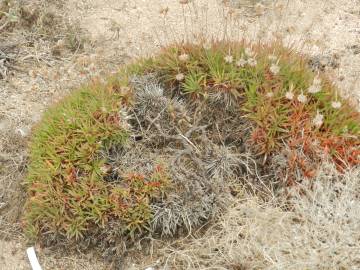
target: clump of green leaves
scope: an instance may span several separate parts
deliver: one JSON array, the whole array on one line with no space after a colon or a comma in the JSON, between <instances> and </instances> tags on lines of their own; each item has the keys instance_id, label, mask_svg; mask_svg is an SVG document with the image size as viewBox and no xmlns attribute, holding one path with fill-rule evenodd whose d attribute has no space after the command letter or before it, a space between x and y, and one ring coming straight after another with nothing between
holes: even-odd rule
<instances>
[{"instance_id":1,"label":"clump of green leaves","mask_svg":"<svg viewBox=\"0 0 360 270\"><path fill-rule=\"evenodd\" d=\"M151 217L151 213L149 204L151 199L159 195L169 183L165 170L160 167L156 167L152 175L134 175L128 176L120 183L107 181L108 168L107 161L100 155L100 151L122 146L126 144L129 134L125 120L119 111L128 102L130 89L123 86L121 81L117 79L112 79L105 85L95 82L78 90L46 112L42 121L35 129L30 145L30 159L26 184L29 196L26 206L24 222L26 231L29 237L36 238L42 235L58 235L73 239L78 239L91 234L98 229L104 228L110 221L115 220L120 221L123 227L118 229L127 233L132 233L143 228Z\"/></svg>"},{"instance_id":2,"label":"clump of green leaves","mask_svg":"<svg viewBox=\"0 0 360 270\"><path fill-rule=\"evenodd\" d=\"M256 45L244 43L219 42L210 44L195 45L189 44L165 48L163 52L143 65L145 72L156 73L162 82L166 84L169 89L177 89L180 93L191 94L203 102L212 95L223 94L222 99L233 100L225 104L238 104L238 113L249 119L254 123L251 141L257 154L266 156L277 151L287 143L296 141L296 145L300 146L306 141L315 141L320 143L322 151L326 151L335 142L342 141L346 148L340 147L341 143L336 143L337 147L331 151L331 155L339 162L358 164L360 160L359 156L360 116L347 100L341 98L335 86L321 73L315 74L308 66L308 61L306 57L284 47L277 43L269 45Z\"/></svg>"}]
</instances>

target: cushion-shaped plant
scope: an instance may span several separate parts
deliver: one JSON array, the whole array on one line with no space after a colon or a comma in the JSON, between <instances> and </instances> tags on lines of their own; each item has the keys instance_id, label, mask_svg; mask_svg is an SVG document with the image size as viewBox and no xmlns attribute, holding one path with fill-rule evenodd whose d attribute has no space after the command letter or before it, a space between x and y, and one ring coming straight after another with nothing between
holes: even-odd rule
<instances>
[{"instance_id":1,"label":"cushion-shaped plant","mask_svg":"<svg viewBox=\"0 0 360 270\"><path fill-rule=\"evenodd\" d=\"M311 72L306 58L277 44L270 45L221 42L210 44L194 45L190 44L167 47L154 57L139 60L123 69L105 83L94 82L74 92L46 113L42 122L35 128L30 147L30 160L27 185L29 195L24 221L29 236L49 240L64 236L68 239L85 240L91 238L93 242L114 243L116 238L141 236L145 233L162 236L173 236L200 226L225 209L228 198L240 195L245 186L266 195L304 178L312 178L322 160L327 157L335 162L339 170L359 164L360 130L360 114L338 95L337 90L324 74Z\"/></svg>"}]
</instances>

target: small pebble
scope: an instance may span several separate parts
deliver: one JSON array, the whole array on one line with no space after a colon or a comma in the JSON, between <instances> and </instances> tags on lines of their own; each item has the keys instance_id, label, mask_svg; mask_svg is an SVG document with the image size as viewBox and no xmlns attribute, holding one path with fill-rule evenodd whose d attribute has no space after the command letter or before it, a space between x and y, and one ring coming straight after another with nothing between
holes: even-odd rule
<instances>
[{"instance_id":1,"label":"small pebble","mask_svg":"<svg viewBox=\"0 0 360 270\"><path fill-rule=\"evenodd\" d=\"M25 127L21 128L19 128L14 131L22 137L25 137L29 134L30 130L29 128Z\"/></svg>"}]
</instances>

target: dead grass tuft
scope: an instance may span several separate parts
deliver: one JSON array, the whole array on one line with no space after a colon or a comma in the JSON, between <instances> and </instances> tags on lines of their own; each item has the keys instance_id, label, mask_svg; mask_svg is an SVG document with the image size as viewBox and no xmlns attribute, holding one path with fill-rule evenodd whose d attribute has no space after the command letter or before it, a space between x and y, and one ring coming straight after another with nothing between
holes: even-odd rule
<instances>
[{"instance_id":1,"label":"dead grass tuft","mask_svg":"<svg viewBox=\"0 0 360 270\"><path fill-rule=\"evenodd\" d=\"M51 66L56 58L60 57L64 58L76 52L81 52L87 39L83 30L79 28L77 23L70 24L59 11L62 1L48 1L38 0L34 1L14 0L1 1L0 12L0 79L5 79L10 75L16 72L23 72L27 64L33 65L42 62Z\"/></svg>"},{"instance_id":2,"label":"dead grass tuft","mask_svg":"<svg viewBox=\"0 0 360 270\"><path fill-rule=\"evenodd\" d=\"M360 207L358 196L360 189L360 169L349 170L344 174L340 174L332 164L323 164L314 181L315 186L303 185L300 193L298 188L293 189L291 200L284 202L275 201L265 204L251 197L243 201L235 201L226 214L207 231L204 236L197 239L179 241L174 248L168 247L161 251L165 254L161 259L161 266L165 268L184 269L306 269L350 269L360 267L359 247L359 226L360 222L358 214ZM283 210L284 207L291 210Z\"/></svg>"}]
</instances>

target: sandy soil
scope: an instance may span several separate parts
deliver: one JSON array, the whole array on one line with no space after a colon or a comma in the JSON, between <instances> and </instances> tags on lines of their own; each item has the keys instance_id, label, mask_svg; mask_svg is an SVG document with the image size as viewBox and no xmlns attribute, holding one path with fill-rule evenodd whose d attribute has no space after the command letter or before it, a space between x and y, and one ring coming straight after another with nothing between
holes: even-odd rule
<instances>
[{"instance_id":1,"label":"sandy soil","mask_svg":"<svg viewBox=\"0 0 360 270\"><path fill-rule=\"evenodd\" d=\"M335 67L334 77L345 94L355 95L360 99L360 83L358 76L360 69L360 6L358 1L297 1L266 1L264 7L258 6L251 8L257 1L229 1L228 7L232 8L232 21L223 19L229 11L217 0L202 1L198 0L184 9L184 16L182 8L177 2L172 0L134 1L122 1L110 0L105 3L100 0L89 0L75 1L69 0L69 6L74 17L81 18L81 26L90 32L93 40L98 43L97 48L111 54L120 49L130 57L154 53L160 44L165 44L177 40L191 39L193 34L202 34L209 38L223 37L235 39L241 38L266 40L272 38L280 38L287 44L293 45L302 51L315 57L324 65ZM159 12L166 7L170 8L165 18Z\"/></svg>"},{"instance_id":2,"label":"sandy soil","mask_svg":"<svg viewBox=\"0 0 360 270\"><path fill-rule=\"evenodd\" d=\"M176 0L106 0L68 0L65 12L72 23L79 23L82 28L88 31L91 38L82 52L50 62L39 62L31 66L27 65L25 72L20 72L0 82L0 174L3 166L9 174L0 184L0 212L3 207L16 210L4 212L12 218L0 223L1 230L7 232L12 241L0 240L0 270L21 269L30 269L25 254L26 244L16 229L13 233L11 229L19 214L19 207L13 206L10 198L19 193L26 153L26 142L32 126L39 120L44 109L67 93L70 89L91 78L116 70L117 66L135 57L155 53L159 47L174 40L192 39L194 33L209 38L216 37L258 39L265 40L273 38L279 38L312 56L315 64L327 69L345 96L351 96L354 104L360 104L360 5L358 0L316 1L309 0L275 1L265 1L264 6L255 4L259 1L227 1L227 6L215 0L198 0L183 9ZM76 255L65 256L38 249L44 269L109 269L107 265L89 255ZM167 6L169 10L164 17L164 10Z\"/></svg>"},{"instance_id":3,"label":"sandy soil","mask_svg":"<svg viewBox=\"0 0 360 270\"><path fill-rule=\"evenodd\" d=\"M51 269L63 270L82 269L90 269L102 270L109 269L107 265L103 264L101 260L91 254L85 255L67 255L63 253L57 253L52 252L36 247L37 252L39 261L41 265L44 270ZM19 241L0 241L0 249L1 253L0 258L0 270L32 270L29 263L28 259L26 255L26 245Z\"/></svg>"}]
</instances>

